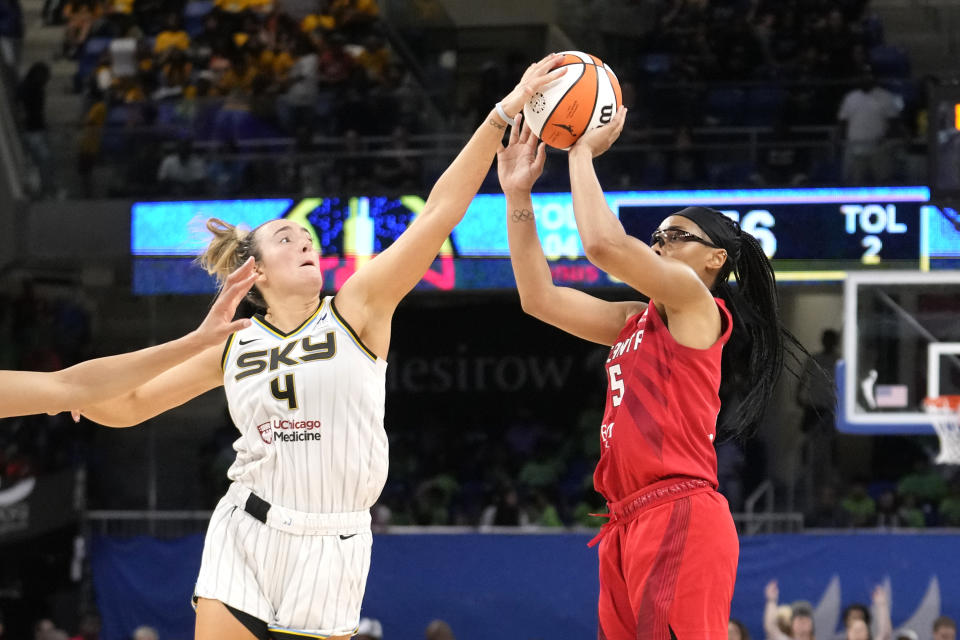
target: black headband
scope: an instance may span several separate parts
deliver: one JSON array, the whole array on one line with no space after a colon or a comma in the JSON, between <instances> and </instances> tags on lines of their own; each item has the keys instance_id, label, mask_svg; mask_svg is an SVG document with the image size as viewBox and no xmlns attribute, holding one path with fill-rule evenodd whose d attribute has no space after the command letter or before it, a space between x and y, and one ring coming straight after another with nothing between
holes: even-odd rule
<instances>
[{"instance_id":1,"label":"black headband","mask_svg":"<svg viewBox=\"0 0 960 640\"><path fill-rule=\"evenodd\" d=\"M710 240L719 247L724 248L735 263L739 255L741 230L739 224L716 210L704 207L689 207L672 214L685 217L696 223L707 235Z\"/></svg>"}]
</instances>

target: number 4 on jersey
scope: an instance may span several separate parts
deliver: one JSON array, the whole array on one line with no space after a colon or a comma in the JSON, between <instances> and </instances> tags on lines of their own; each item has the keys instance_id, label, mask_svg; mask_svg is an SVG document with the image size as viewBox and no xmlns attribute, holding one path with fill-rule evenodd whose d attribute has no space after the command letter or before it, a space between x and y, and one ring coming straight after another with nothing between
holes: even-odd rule
<instances>
[{"instance_id":1,"label":"number 4 on jersey","mask_svg":"<svg viewBox=\"0 0 960 640\"><path fill-rule=\"evenodd\" d=\"M271 392L274 397L279 400L286 400L290 410L294 410L298 408L297 398L295 392L294 377L294 373L289 373L284 376L284 387L280 388L280 375L270 380L270 384Z\"/></svg>"}]
</instances>

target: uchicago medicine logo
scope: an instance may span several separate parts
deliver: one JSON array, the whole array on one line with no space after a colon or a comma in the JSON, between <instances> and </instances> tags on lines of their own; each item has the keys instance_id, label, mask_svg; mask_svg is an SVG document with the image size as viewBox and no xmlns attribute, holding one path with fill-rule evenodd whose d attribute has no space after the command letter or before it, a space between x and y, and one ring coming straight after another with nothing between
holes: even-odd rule
<instances>
[{"instance_id":1,"label":"uchicago medicine logo","mask_svg":"<svg viewBox=\"0 0 960 640\"><path fill-rule=\"evenodd\" d=\"M317 441L321 440L321 420L296 420L274 419L257 425L257 429L261 438L265 444L271 444L276 440L283 442L296 442Z\"/></svg>"}]
</instances>

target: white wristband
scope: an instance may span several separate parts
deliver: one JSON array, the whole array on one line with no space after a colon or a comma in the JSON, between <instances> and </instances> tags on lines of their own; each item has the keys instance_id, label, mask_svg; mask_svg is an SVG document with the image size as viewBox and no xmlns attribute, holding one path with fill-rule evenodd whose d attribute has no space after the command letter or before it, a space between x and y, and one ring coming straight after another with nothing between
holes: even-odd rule
<instances>
[{"instance_id":1,"label":"white wristband","mask_svg":"<svg viewBox=\"0 0 960 640\"><path fill-rule=\"evenodd\" d=\"M509 117L504 110L501 103L499 101L495 106L495 110L504 123L508 126L514 125L514 119Z\"/></svg>"}]
</instances>

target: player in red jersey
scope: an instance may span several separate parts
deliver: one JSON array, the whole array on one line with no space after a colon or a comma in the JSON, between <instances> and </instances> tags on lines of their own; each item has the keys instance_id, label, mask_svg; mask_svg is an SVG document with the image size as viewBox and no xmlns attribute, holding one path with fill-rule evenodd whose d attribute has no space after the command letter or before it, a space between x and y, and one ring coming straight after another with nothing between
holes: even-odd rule
<instances>
[{"instance_id":1,"label":"player in red jersey","mask_svg":"<svg viewBox=\"0 0 960 640\"><path fill-rule=\"evenodd\" d=\"M509 146L498 154L498 171L507 202L508 230L512 263L523 308L527 313L582 338L612 347L606 363L608 390L601 434L601 457L594 476L595 487L608 501L609 519L599 534L599 640L725 640L738 559L738 539L726 500L717 491L717 465L714 447L718 423L736 433L748 430L760 419L782 365L786 332L780 326L775 278L771 266L757 240L719 212L701 207L686 208L664 219L648 244L628 235L607 206L591 160L609 148L622 129L626 110L622 109L609 125L586 133L568 152L574 212L586 255L591 262L649 298L651 302L607 302L576 290L554 285L537 236L530 190L544 168L544 148L527 129L513 128ZM735 290L727 283L732 272L739 283Z\"/></svg>"}]
</instances>

